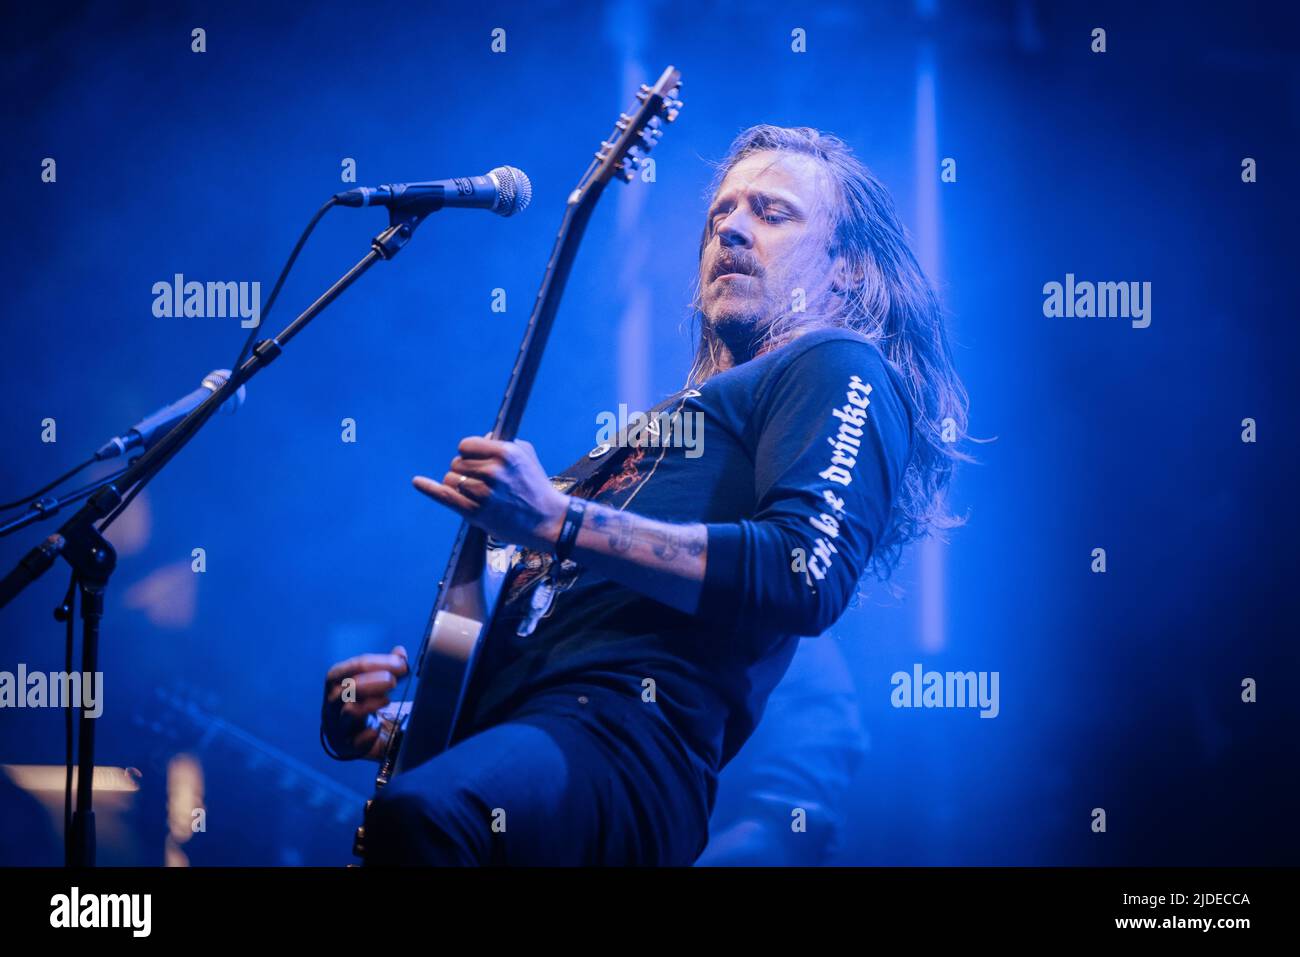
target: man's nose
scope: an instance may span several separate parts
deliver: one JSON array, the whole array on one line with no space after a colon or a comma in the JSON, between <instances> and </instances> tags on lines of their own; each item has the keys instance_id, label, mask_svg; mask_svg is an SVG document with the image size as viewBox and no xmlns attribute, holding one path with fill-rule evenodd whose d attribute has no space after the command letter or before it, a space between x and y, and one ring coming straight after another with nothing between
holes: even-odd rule
<instances>
[{"instance_id":1,"label":"man's nose","mask_svg":"<svg viewBox=\"0 0 1300 957\"><path fill-rule=\"evenodd\" d=\"M753 241L752 233L744 215L739 211L734 211L725 217L718 227L718 233L720 244L725 247L737 247L748 248L752 247Z\"/></svg>"}]
</instances>

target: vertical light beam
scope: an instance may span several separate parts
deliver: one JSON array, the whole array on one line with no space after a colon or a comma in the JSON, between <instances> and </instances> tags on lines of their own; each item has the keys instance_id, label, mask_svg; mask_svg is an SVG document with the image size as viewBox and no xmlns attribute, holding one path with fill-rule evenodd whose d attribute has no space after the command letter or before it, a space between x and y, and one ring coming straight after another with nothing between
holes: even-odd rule
<instances>
[{"instance_id":1,"label":"vertical light beam","mask_svg":"<svg viewBox=\"0 0 1300 957\"><path fill-rule=\"evenodd\" d=\"M650 244L639 228L647 183L634 181L626 186L611 183L611 188L618 190L616 214L617 244L621 258L617 293L623 304L617 327L617 394L630 410L642 410L651 407L648 365L651 348L652 296L643 272L649 260ZM618 51L622 76L619 109L623 108L647 77L640 53L640 40L648 30L646 11L636 0L622 0L609 7L606 21L607 35Z\"/></svg>"},{"instance_id":2,"label":"vertical light beam","mask_svg":"<svg viewBox=\"0 0 1300 957\"><path fill-rule=\"evenodd\" d=\"M920 264L931 280L937 284L941 271L941 231L939 189L939 161L937 141L936 74L933 41L927 38L921 41L917 67L915 109L915 248ZM918 569L920 597L918 631L921 649L927 652L937 652L946 645L946 605L945 554L943 543L934 538L927 538L919 544ZM927 5L923 2L918 5L919 12L925 15Z\"/></svg>"}]
</instances>

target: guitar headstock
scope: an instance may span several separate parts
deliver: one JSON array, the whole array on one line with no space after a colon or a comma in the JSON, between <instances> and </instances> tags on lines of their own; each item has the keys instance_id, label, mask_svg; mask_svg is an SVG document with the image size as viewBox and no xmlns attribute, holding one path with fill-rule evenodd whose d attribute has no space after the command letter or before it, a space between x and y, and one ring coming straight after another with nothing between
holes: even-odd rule
<instances>
[{"instance_id":1,"label":"guitar headstock","mask_svg":"<svg viewBox=\"0 0 1300 957\"><path fill-rule=\"evenodd\" d=\"M629 112L621 113L608 139L602 142L595 154L595 167L589 173L579 191L585 193L588 186L598 183L602 186L615 177L628 184L662 135L666 125L674 122L684 102L680 99L681 73L669 65L653 86L642 84L636 96L638 105Z\"/></svg>"},{"instance_id":2,"label":"guitar headstock","mask_svg":"<svg viewBox=\"0 0 1300 957\"><path fill-rule=\"evenodd\" d=\"M578 184L567 197L565 212L511 376L491 437L509 442L516 437L550 328L583 232L607 183L616 177L628 183L662 136L665 125L674 122L683 104L679 97L682 80L678 69L668 66L653 86L642 85L630 113L621 113L610 136L603 141ZM482 571L480 531L466 523L461 530L448 572L440 586L439 610L444 610L444 599L461 586L479 588ZM426 741L445 742L440 729ZM437 750L427 749L420 759L428 758ZM423 645L426 651L433 645L427 639ZM405 745L402 754L409 753L409 745ZM461 550L466 541L471 547Z\"/></svg>"}]
</instances>

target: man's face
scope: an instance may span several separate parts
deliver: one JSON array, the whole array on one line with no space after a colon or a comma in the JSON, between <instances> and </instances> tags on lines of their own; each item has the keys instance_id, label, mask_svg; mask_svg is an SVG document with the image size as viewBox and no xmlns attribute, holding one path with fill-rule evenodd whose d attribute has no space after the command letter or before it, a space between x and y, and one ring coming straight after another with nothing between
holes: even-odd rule
<instances>
[{"instance_id":1,"label":"man's face","mask_svg":"<svg viewBox=\"0 0 1300 957\"><path fill-rule=\"evenodd\" d=\"M762 332L774 319L791 310L796 289L802 289L806 307L810 309L829 292L831 273L829 210L831 183L819 160L805 154L781 151L763 151L746 156L731 169L719 187L708 214L707 238L700 264L701 305L705 320L734 351Z\"/></svg>"}]
</instances>

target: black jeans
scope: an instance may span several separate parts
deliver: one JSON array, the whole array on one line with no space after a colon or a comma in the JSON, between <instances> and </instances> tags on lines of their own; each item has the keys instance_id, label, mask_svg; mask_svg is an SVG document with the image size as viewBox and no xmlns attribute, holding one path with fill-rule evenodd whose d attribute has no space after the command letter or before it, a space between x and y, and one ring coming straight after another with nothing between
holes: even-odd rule
<instances>
[{"instance_id":1,"label":"black jeans","mask_svg":"<svg viewBox=\"0 0 1300 957\"><path fill-rule=\"evenodd\" d=\"M717 777L680 739L657 707L626 691L597 686L569 685L531 697L502 721L473 734L418 767L395 777L377 798L366 820L366 863L380 865L690 865L704 848Z\"/></svg>"}]
</instances>

